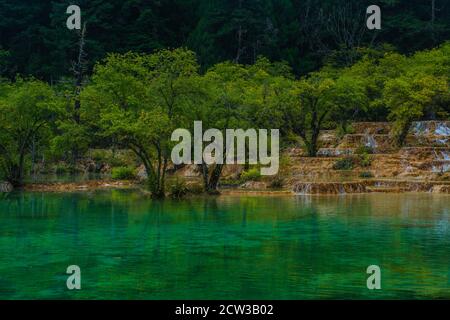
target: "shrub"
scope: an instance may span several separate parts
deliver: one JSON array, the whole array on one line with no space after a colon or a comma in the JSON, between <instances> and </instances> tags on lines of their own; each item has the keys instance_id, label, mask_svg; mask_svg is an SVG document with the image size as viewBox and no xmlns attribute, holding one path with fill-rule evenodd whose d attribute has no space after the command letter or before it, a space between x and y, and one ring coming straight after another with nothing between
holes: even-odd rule
<instances>
[{"instance_id":1,"label":"shrub","mask_svg":"<svg viewBox=\"0 0 450 320\"><path fill-rule=\"evenodd\" d=\"M169 189L170 196L173 198L177 198L178 199L183 197L187 194L188 190L184 181L177 178L170 186Z\"/></svg>"},{"instance_id":2,"label":"shrub","mask_svg":"<svg viewBox=\"0 0 450 320\"><path fill-rule=\"evenodd\" d=\"M117 180L131 180L135 178L135 171L133 168L127 167L115 167L117 168L113 168L111 174L112 179Z\"/></svg>"},{"instance_id":3,"label":"shrub","mask_svg":"<svg viewBox=\"0 0 450 320\"><path fill-rule=\"evenodd\" d=\"M95 149L91 151L91 157L94 161L98 162L105 161L109 158L109 154L108 156L107 151L100 149Z\"/></svg>"},{"instance_id":4,"label":"shrub","mask_svg":"<svg viewBox=\"0 0 450 320\"><path fill-rule=\"evenodd\" d=\"M355 150L355 154L361 155L362 154L373 154L374 152L373 148L369 147L371 146L361 145Z\"/></svg>"},{"instance_id":5,"label":"shrub","mask_svg":"<svg viewBox=\"0 0 450 320\"><path fill-rule=\"evenodd\" d=\"M336 170L352 170L354 166L354 159L351 157L346 157L336 161L333 166L333 169Z\"/></svg>"},{"instance_id":6,"label":"shrub","mask_svg":"<svg viewBox=\"0 0 450 320\"><path fill-rule=\"evenodd\" d=\"M189 184L187 187L189 193L194 194L201 194L205 191L204 190L203 184L199 183L192 183L194 184Z\"/></svg>"},{"instance_id":7,"label":"shrub","mask_svg":"<svg viewBox=\"0 0 450 320\"><path fill-rule=\"evenodd\" d=\"M59 163L54 167L54 171L56 175L73 174L78 172L77 168L75 166L69 165L65 163Z\"/></svg>"},{"instance_id":8,"label":"shrub","mask_svg":"<svg viewBox=\"0 0 450 320\"><path fill-rule=\"evenodd\" d=\"M225 187L237 187L242 183L242 179L226 178L222 178L220 182L220 186Z\"/></svg>"},{"instance_id":9,"label":"shrub","mask_svg":"<svg viewBox=\"0 0 450 320\"><path fill-rule=\"evenodd\" d=\"M370 167L372 162L372 159L370 155L366 153L359 155L359 162L362 167Z\"/></svg>"},{"instance_id":10,"label":"shrub","mask_svg":"<svg viewBox=\"0 0 450 320\"><path fill-rule=\"evenodd\" d=\"M339 140L343 138L346 134L352 134L356 131L355 130L352 125L348 124L346 125L341 124L336 127L336 136Z\"/></svg>"},{"instance_id":11,"label":"shrub","mask_svg":"<svg viewBox=\"0 0 450 320\"><path fill-rule=\"evenodd\" d=\"M372 178L374 177L372 173L370 172L361 172L359 176L361 178Z\"/></svg>"},{"instance_id":12,"label":"shrub","mask_svg":"<svg viewBox=\"0 0 450 320\"><path fill-rule=\"evenodd\" d=\"M261 177L260 170L256 168L254 168L247 171L242 172L241 175L241 180L242 182L253 181L258 181Z\"/></svg>"},{"instance_id":13,"label":"shrub","mask_svg":"<svg viewBox=\"0 0 450 320\"><path fill-rule=\"evenodd\" d=\"M278 176L276 176L274 180L273 179L269 185L269 188L274 189L281 189L284 185L284 179L282 177Z\"/></svg>"},{"instance_id":14,"label":"shrub","mask_svg":"<svg viewBox=\"0 0 450 320\"><path fill-rule=\"evenodd\" d=\"M113 167L125 167L130 166L132 167L136 165L136 160L133 154L126 150L116 150L114 153L112 150L98 149L92 149L90 156L92 160L98 163L106 163Z\"/></svg>"},{"instance_id":15,"label":"shrub","mask_svg":"<svg viewBox=\"0 0 450 320\"><path fill-rule=\"evenodd\" d=\"M54 172L55 170L55 174L59 175L68 173L69 172L68 167L66 164L57 164L55 167Z\"/></svg>"}]
</instances>

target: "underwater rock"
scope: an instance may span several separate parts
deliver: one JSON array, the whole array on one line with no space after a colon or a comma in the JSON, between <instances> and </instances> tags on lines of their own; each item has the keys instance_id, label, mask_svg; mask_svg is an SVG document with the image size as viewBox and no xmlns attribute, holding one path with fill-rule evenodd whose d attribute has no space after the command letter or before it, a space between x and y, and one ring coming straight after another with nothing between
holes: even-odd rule
<instances>
[{"instance_id":1,"label":"underwater rock","mask_svg":"<svg viewBox=\"0 0 450 320\"><path fill-rule=\"evenodd\" d=\"M259 190L263 189L267 189L267 185L265 182L257 181L248 181L238 187L241 189L255 189Z\"/></svg>"},{"instance_id":2,"label":"underwater rock","mask_svg":"<svg viewBox=\"0 0 450 320\"><path fill-rule=\"evenodd\" d=\"M7 193L13 191L14 188L13 187L11 183L4 181L0 181L0 192L5 193Z\"/></svg>"},{"instance_id":3,"label":"underwater rock","mask_svg":"<svg viewBox=\"0 0 450 320\"><path fill-rule=\"evenodd\" d=\"M414 181L390 180L366 180L368 181L346 182L340 183L336 182L310 183L303 182L294 184L293 192L300 195L327 194L345 194L373 192L389 193L410 192L444 193L450 193L450 183L440 182Z\"/></svg>"},{"instance_id":4,"label":"underwater rock","mask_svg":"<svg viewBox=\"0 0 450 320\"><path fill-rule=\"evenodd\" d=\"M363 193L367 192L366 186L366 182L345 182L341 183L337 182L300 182L295 184L293 188L294 193L302 195L321 194L335 194L358 193Z\"/></svg>"}]
</instances>

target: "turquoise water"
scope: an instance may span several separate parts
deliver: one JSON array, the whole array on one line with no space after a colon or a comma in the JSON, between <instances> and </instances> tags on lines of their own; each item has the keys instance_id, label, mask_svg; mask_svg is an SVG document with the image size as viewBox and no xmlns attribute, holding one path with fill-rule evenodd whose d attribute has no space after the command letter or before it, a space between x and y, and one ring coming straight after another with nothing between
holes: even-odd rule
<instances>
[{"instance_id":1,"label":"turquoise water","mask_svg":"<svg viewBox=\"0 0 450 320\"><path fill-rule=\"evenodd\" d=\"M450 196L419 194L376 194L324 197L227 196L181 200L154 201L137 191L114 190L88 193L16 193L0 196L0 298L7 299L234 299L313 299L450 298ZM368 290L366 286L366 267L374 264L381 267L381 290ZM66 286L68 265L78 265L81 269L81 291L69 291Z\"/></svg>"}]
</instances>

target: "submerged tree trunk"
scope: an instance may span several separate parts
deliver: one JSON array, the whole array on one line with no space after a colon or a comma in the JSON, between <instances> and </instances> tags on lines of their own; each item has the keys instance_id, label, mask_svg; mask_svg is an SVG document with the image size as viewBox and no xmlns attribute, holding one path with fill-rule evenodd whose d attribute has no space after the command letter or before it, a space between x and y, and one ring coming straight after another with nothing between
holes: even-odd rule
<instances>
[{"instance_id":1,"label":"submerged tree trunk","mask_svg":"<svg viewBox=\"0 0 450 320\"><path fill-rule=\"evenodd\" d=\"M213 168L211 174L210 174L208 166L205 162L199 165L199 166L201 170L203 181L204 189L205 193L214 195L215 194L219 194L218 186L223 169L224 165L222 164L216 164Z\"/></svg>"},{"instance_id":2,"label":"submerged tree trunk","mask_svg":"<svg viewBox=\"0 0 450 320\"><path fill-rule=\"evenodd\" d=\"M11 167L9 177L7 177L7 180L15 187L22 187L24 182L24 168L25 156L22 152L19 157L19 160L17 164L13 164Z\"/></svg>"},{"instance_id":3,"label":"submerged tree trunk","mask_svg":"<svg viewBox=\"0 0 450 320\"><path fill-rule=\"evenodd\" d=\"M164 182L165 178L165 174L167 170L167 157L162 158L158 158L157 168L155 169L152 162L152 159L145 148L137 141L129 141L122 146L129 148L142 162L145 168L147 175L148 186L154 198L165 198L165 186Z\"/></svg>"},{"instance_id":4,"label":"submerged tree trunk","mask_svg":"<svg viewBox=\"0 0 450 320\"><path fill-rule=\"evenodd\" d=\"M222 173L223 167L225 165L221 164L216 164L211 174L208 185L208 193L211 194L216 194L220 193L218 189L218 186L220 178Z\"/></svg>"}]
</instances>

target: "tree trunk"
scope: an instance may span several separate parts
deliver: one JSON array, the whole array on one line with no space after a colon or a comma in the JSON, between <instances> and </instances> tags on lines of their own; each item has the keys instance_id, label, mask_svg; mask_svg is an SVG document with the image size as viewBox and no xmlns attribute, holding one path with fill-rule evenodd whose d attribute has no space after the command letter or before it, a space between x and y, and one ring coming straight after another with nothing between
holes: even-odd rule
<instances>
[{"instance_id":1,"label":"tree trunk","mask_svg":"<svg viewBox=\"0 0 450 320\"><path fill-rule=\"evenodd\" d=\"M207 193L210 194L219 194L218 186L221 175L223 168L224 165L222 164L216 164L212 172L210 179L209 178Z\"/></svg>"},{"instance_id":2,"label":"tree trunk","mask_svg":"<svg viewBox=\"0 0 450 320\"><path fill-rule=\"evenodd\" d=\"M19 157L19 161L17 164L13 164L11 167L10 172L10 176L7 180L15 187L22 187L23 185L24 176L23 172L24 170L24 155L22 152Z\"/></svg>"}]
</instances>

